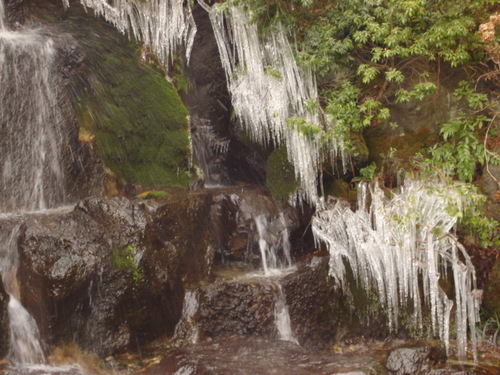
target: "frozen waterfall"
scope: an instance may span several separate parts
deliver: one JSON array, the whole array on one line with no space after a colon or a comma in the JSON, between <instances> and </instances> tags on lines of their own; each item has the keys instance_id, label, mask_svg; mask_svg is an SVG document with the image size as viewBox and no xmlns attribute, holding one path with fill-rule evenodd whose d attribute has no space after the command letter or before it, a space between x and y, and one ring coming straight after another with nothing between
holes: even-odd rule
<instances>
[{"instance_id":1,"label":"frozen waterfall","mask_svg":"<svg viewBox=\"0 0 500 375\"><path fill-rule=\"evenodd\" d=\"M476 338L475 325L479 320L479 304L482 292L476 289L475 271L467 252L451 232L457 220L457 216L450 213L453 208L461 212L464 203L458 186L410 180L401 187L401 191L388 199L380 186L369 187L367 183L361 183L357 211L352 211L345 202L339 201L330 208L316 213L312 223L313 232L317 241L325 243L330 253L330 275L335 278L342 287L347 287L345 260L356 278L367 289L374 289L386 310L390 326L396 329L400 315L400 307L410 307L414 315L414 323L421 331L424 306L431 318L433 333L439 336L448 350L449 346L450 315L454 304L457 345L459 357L465 357L469 337L474 355L476 351ZM439 285L440 278L447 278L447 270L451 270L455 287L454 300L450 299Z\"/></svg>"}]
</instances>

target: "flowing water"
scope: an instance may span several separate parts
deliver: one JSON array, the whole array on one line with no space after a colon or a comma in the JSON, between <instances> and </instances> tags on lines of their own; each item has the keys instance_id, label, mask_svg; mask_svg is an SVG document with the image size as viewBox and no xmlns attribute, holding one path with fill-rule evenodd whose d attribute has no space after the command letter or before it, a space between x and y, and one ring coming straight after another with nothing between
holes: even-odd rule
<instances>
[{"instance_id":1,"label":"flowing water","mask_svg":"<svg viewBox=\"0 0 500 375\"><path fill-rule=\"evenodd\" d=\"M4 289L9 294L8 312L10 332L9 363L16 367L43 363L45 359L36 322L20 302L21 294L17 278L18 260L17 242L21 232L21 225L9 225L8 220L27 211L38 211L59 206L65 202L64 173L61 166L62 154L62 146L65 141L61 129L63 120L58 105L56 87L51 72L56 52L53 41L38 30L30 29L11 31L6 28L4 16L4 5L2 0L0 6L0 145L2 157L0 168L0 214L6 221L2 222L0 234L0 268Z\"/></svg>"},{"instance_id":2,"label":"flowing water","mask_svg":"<svg viewBox=\"0 0 500 375\"><path fill-rule=\"evenodd\" d=\"M34 319L20 303L20 289L17 278L18 258L18 251L17 246L18 240L21 230L19 225L15 225L11 230L7 230L3 229L0 233L0 270L5 291L9 294L8 312L10 332L10 339L9 362L16 367L26 366L26 365L43 363L45 358L40 341L38 328Z\"/></svg>"},{"instance_id":3,"label":"flowing water","mask_svg":"<svg viewBox=\"0 0 500 375\"><path fill-rule=\"evenodd\" d=\"M34 211L58 206L64 203L65 196L64 181L64 172L61 165L63 144L65 140L61 130L63 120L58 106L56 86L50 72L55 58L55 50L53 41L36 30L11 31L6 29L2 19L0 26L0 103L2 110L0 114L0 146L2 154L0 165L0 212L25 211Z\"/></svg>"}]
</instances>

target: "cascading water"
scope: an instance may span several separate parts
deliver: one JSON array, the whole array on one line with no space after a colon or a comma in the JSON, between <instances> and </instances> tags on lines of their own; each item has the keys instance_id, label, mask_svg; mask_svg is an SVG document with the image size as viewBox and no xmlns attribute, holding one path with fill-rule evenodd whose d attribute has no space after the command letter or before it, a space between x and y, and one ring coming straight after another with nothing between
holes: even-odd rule
<instances>
[{"instance_id":1,"label":"cascading water","mask_svg":"<svg viewBox=\"0 0 500 375\"><path fill-rule=\"evenodd\" d=\"M260 251L262 264L262 269L265 277L278 276L292 269L292 262L290 254L290 248L289 231L286 225L284 214L281 212L277 218L266 214L262 214L258 215L254 218L256 229L257 240ZM286 302L286 296L280 283L279 279L271 279L271 282L275 289L275 303L274 312L275 324L278 334L279 339L293 342L298 344L297 340L294 336L291 326L291 321L288 308Z\"/></svg>"},{"instance_id":2,"label":"cascading water","mask_svg":"<svg viewBox=\"0 0 500 375\"><path fill-rule=\"evenodd\" d=\"M218 187L223 185L223 173L218 169L221 169L220 163L227 153L229 146L229 140L225 139L219 139L214 135L212 127L207 124L202 124L200 125L192 126L191 137L195 157L199 164L203 170L205 179L204 184L205 188Z\"/></svg>"},{"instance_id":3,"label":"cascading water","mask_svg":"<svg viewBox=\"0 0 500 375\"><path fill-rule=\"evenodd\" d=\"M276 282L275 284L277 288L277 293L274 310L275 323L278 333L278 338L285 341L290 341L298 345L298 341L294 335L291 326L291 321L288 307L286 303L286 297L280 284Z\"/></svg>"},{"instance_id":4,"label":"cascading water","mask_svg":"<svg viewBox=\"0 0 500 375\"><path fill-rule=\"evenodd\" d=\"M20 231L20 226L16 225L9 231L4 231L0 232L0 243L2 244L0 260L0 270L5 291L9 294L8 312L10 329L10 339L9 362L15 366L23 366L29 364L44 363L45 357L40 343L38 328L34 319L20 303L20 291L17 278L18 258L18 253L17 244Z\"/></svg>"},{"instance_id":5,"label":"cascading water","mask_svg":"<svg viewBox=\"0 0 500 375\"><path fill-rule=\"evenodd\" d=\"M62 149L65 139L61 131L62 119L55 90L57 86L51 76L51 68L54 62L55 50L52 40L35 30L10 31L5 28L3 14L0 23L0 105L2 109L0 113L0 147L2 154L2 160L0 166L0 212L27 211L36 211L61 205L65 200L64 173L61 165Z\"/></svg>"},{"instance_id":6,"label":"cascading water","mask_svg":"<svg viewBox=\"0 0 500 375\"><path fill-rule=\"evenodd\" d=\"M256 229L257 240L260 252L262 263L262 269L265 276L280 275L284 269L289 269L292 265L290 250L289 232L282 212L277 218L266 214L262 214L258 215L254 218Z\"/></svg>"},{"instance_id":7,"label":"cascading water","mask_svg":"<svg viewBox=\"0 0 500 375\"><path fill-rule=\"evenodd\" d=\"M476 335L475 326L479 319L479 303L482 293L476 289L475 271L470 258L463 247L451 232L458 219L452 212L460 212L465 204L458 186L443 185L438 183L409 180L401 187L401 191L390 199L386 198L383 190L376 185L367 195L368 185L361 184L357 211L352 211L346 203L340 201L331 208L317 212L311 225L316 240L326 244L330 253L330 275L335 278L342 287L347 287L345 259L349 265L354 275L367 289L374 287L382 305L386 307L390 326L397 327L400 315L399 308L413 304L414 321L416 328L422 330L423 301L431 318L433 334L440 336L448 351L449 345L450 315L454 304L456 313L455 321L458 353L459 357L466 357L468 336L471 340L473 353L476 357ZM452 271L454 282L454 302L449 298L439 285L440 277L446 277L448 268ZM371 203L367 204L369 196Z\"/></svg>"}]
</instances>

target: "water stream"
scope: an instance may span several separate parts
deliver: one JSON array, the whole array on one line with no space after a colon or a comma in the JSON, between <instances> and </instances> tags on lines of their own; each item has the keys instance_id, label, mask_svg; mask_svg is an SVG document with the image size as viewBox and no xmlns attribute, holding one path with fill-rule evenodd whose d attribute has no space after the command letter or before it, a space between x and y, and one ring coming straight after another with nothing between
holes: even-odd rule
<instances>
[{"instance_id":1,"label":"water stream","mask_svg":"<svg viewBox=\"0 0 500 375\"><path fill-rule=\"evenodd\" d=\"M61 166L63 137L61 132L62 118L58 105L54 82L51 76L51 71L55 56L54 41L33 29L13 31L7 29L4 17L4 5L2 0L0 4L0 108L0 148L2 152L2 159L0 165L0 215L7 217L27 211L38 211L64 204L65 199L64 172ZM9 296L8 311L10 331L10 341L9 360L10 364L17 367L43 363L45 359L36 322L26 309L21 304L21 292L17 277L18 261L17 243L21 232L21 226L2 223L0 234L0 269L4 288Z\"/></svg>"}]
</instances>

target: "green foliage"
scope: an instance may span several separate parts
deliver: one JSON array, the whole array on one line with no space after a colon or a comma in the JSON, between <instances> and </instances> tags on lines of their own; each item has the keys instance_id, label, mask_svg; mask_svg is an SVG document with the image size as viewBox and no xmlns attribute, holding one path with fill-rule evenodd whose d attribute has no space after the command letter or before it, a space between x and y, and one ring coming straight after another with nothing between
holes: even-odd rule
<instances>
[{"instance_id":1,"label":"green foliage","mask_svg":"<svg viewBox=\"0 0 500 375\"><path fill-rule=\"evenodd\" d=\"M113 249L112 254L112 265L114 269L121 271L125 271L131 274L132 282L132 287L135 292L144 280L143 268L137 265L134 258L134 254L136 250L136 244L130 244L124 248L118 249Z\"/></svg>"},{"instance_id":2,"label":"green foliage","mask_svg":"<svg viewBox=\"0 0 500 375\"><path fill-rule=\"evenodd\" d=\"M477 111L484 109L487 104L487 99L486 95L475 92L467 82L462 81L454 94L458 98L466 101L470 109L476 111L467 113L463 112L442 126L440 132L444 142L433 146L430 150L430 164L438 168L447 176L457 176L460 180L471 182L474 177L477 165L483 165L488 154L485 151L480 132L484 125L489 119ZM491 162L495 162L494 158L491 158Z\"/></svg>"},{"instance_id":3,"label":"green foliage","mask_svg":"<svg viewBox=\"0 0 500 375\"><path fill-rule=\"evenodd\" d=\"M376 171L377 167L375 163L373 161L371 164L366 167L360 169L360 176L352 179L353 182L360 181L371 181L375 179L376 175Z\"/></svg>"}]
</instances>

